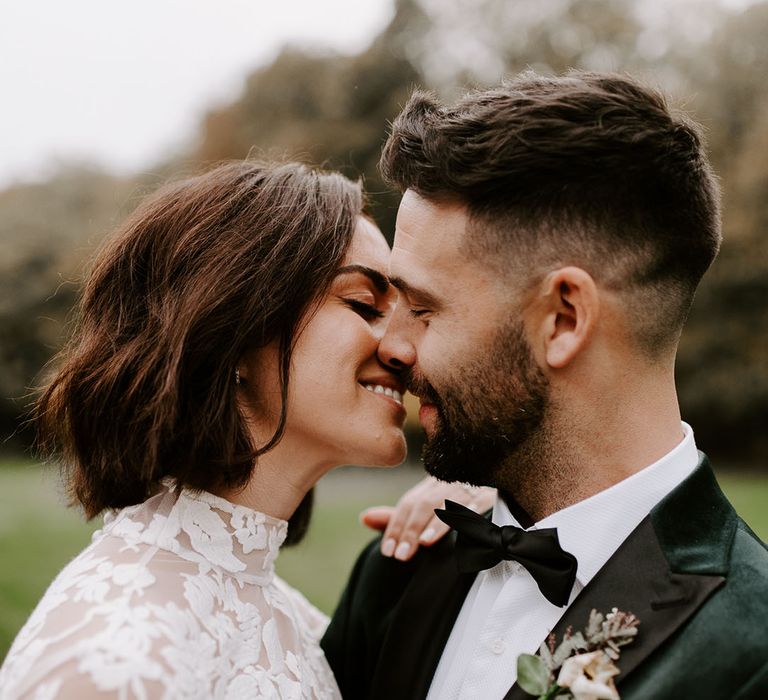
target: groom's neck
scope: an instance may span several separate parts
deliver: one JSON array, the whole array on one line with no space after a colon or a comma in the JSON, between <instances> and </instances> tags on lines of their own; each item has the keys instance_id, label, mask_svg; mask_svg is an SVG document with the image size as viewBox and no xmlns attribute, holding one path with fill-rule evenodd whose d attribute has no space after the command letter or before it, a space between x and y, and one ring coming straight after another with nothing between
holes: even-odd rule
<instances>
[{"instance_id":1,"label":"groom's neck","mask_svg":"<svg viewBox=\"0 0 768 700\"><path fill-rule=\"evenodd\" d=\"M573 385L560 392L553 388L551 408L540 430L507 460L499 484L534 521L601 492L655 462L674 448L683 438L679 409L671 370L626 378L620 383L602 382L580 391Z\"/></svg>"}]
</instances>

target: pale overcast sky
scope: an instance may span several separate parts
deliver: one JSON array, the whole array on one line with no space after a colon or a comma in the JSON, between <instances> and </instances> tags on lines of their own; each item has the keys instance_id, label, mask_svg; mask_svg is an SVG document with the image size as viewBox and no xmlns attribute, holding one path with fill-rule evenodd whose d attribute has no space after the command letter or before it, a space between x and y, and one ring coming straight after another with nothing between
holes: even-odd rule
<instances>
[{"instance_id":1,"label":"pale overcast sky","mask_svg":"<svg viewBox=\"0 0 768 700\"><path fill-rule=\"evenodd\" d=\"M59 161L91 162L121 174L151 165L189 142L207 108L235 98L247 73L270 60L284 42L330 46L349 53L363 49L393 15L393 0L0 0L0 189L14 181L46 177ZM730 7L742 8L755 0L719 0ZM674 2L694 10L697 0L657 0L661 3Z\"/></svg>"},{"instance_id":2,"label":"pale overcast sky","mask_svg":"<svg viewBox=\"0 0 768 700\"><path fill-rule=\"evenodd\" d=\"M15 180L45 177L57 160L93 162L116 172L130 172L152 163L189 141L207 107L236 98L248 72L271 59L285 41L331 47L351 53L364 48L393 15L393 0L99 0L0 0L0 84L2 91L0 118L0 189Z\"/></svg>"}]
</instances>

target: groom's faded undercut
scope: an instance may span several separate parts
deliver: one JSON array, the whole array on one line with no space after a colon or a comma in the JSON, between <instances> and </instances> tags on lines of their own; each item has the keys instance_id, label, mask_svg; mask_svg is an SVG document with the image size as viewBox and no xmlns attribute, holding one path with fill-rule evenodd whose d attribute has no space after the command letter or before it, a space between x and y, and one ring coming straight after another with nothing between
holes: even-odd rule
<instances>
[{"instance_id":1,"label":"groom's faded undercut","mask_svg":"<svg viewBox=\"0 0 768 700\"><path fill-rule=\"evenodd\" d=\"M579 265L601 284L624 294L638 346L651 358L675 347L700 279L717 254L721 238L718 184L706 157L700 128L683 115L671 112L662 94L624 76L573 71L561 77L543 77L528 71L494 89L471 92L452 106L444 106L431 94L417 90L394 122L379 164L386 181L402 190L410 189L428 199L458 201L467 205L470 222L466 246L469 253L493 262L516 285L530 287L556 266Z\"/></svg>"}]
</instances>

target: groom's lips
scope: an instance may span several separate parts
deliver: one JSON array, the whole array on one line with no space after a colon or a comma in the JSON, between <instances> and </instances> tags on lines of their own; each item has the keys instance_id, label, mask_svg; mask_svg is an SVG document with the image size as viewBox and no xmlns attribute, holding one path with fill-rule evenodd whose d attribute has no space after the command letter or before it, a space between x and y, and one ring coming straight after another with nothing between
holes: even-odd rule
<instances>
[{"instance_id":1,"label":"groom's lips","mask_svg":"<svg viewBox=\"0 0 768 700\"><path fill-rule=\"evenodd\" d=\"M424 398L419 397L420 405L419 414L419 421L422 427L426 432L430 432L432 430L437 419L437 408L435 404Z\"/></svg>"}]
</instances>

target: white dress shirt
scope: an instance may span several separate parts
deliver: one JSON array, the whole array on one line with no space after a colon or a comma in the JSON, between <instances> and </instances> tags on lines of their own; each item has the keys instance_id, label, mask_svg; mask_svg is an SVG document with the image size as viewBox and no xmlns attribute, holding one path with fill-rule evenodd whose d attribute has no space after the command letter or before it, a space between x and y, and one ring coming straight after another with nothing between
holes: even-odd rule
<instances>
[{"instance_id":1,"label":"white dress shirt","mask_svg":"<svg viewBox=\"0 0 768 700\"><path fill-rule=\"evenodd\" d=\"M478 574L465 600L440 660L426 700L491 700L503 698L516 680L517 658L522 653L535 653L567 608L556 607L544 598L530 574L518 562L504 561ZM684 438L673 450L656 462L602 492L550 515L533 525L530 530L556 527L562 548L577 557L578 565L576 579L569 601L569 605L656 504L693 472L698 463L698 455L691 427L682 423ZM520 526L500 497L494 507L492 519L495 524Z\"/></svg>"}]
</instances>

